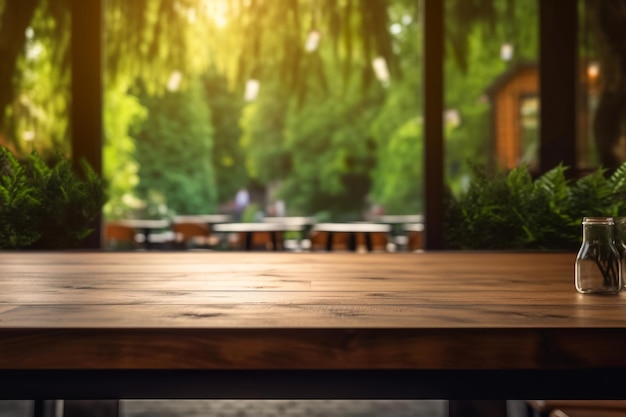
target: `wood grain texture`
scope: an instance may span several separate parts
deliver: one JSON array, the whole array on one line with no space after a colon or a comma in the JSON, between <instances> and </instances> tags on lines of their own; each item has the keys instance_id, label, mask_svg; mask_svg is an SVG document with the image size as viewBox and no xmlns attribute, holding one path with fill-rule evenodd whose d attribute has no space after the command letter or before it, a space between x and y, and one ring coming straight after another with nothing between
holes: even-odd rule
<instances>
[{"instance_id":1,"label":"wood grain texture","mask_svg":"<svg viewBox=\"0 0 626 417\"><path fill-rule=\"evenodd\" d=\"M580 295L574 290L574 253L468 253L444 252L403 254L313 253L108 253L0 253L0 369L589 369L601 367L626 367L626 293L613 296Z\"/></svg>"}]
</instances>

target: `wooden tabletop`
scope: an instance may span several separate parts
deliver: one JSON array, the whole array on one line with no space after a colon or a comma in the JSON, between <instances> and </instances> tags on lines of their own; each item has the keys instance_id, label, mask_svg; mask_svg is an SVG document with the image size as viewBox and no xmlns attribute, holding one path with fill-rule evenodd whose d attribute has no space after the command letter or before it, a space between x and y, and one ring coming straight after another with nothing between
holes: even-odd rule
<instances>
[{"instance_id":1,"label":"wooden tabletop","mask_svg":"<svg viewBox=\"0 0 626 417\"><path fill-rule=\"evenodd\" d=\"M372 223L364 222L354 222L350 223L318 223L313 226L312 231L327 232L368 233L386 233L391 230L391 226L387 224Z\"/></svg>"},{"instance_id":2,"label":"wooden tabletop","mask_svg":"<svg viewBox=\"0 0 626 417\"><path fill-rule=\"evenodd\" d=\"M163 229L169 227L169 221L162 219L125 219L123 220L116 221L116 223L130 227L140 229Z\"/></svg>"},{"instance_id":3,"label":"wooden tabletop","mask_svg":"<svg viewBox=\"0 0 626 417\"><path fill-rule=\"evenodd\" d=\"M214 225L213 230L217 232L270 232L293 231L300 231L304 229L304 225L300 224L255 222L244 222L240 223L223 223Z\"/></svg>"},{"instance_id":4,"label":"wooden tabletop","mask_svg":"<svg viewBox=\"0 0 626 417\"><path fill-rule=\"evenodd\" d=\"M412 214L410 215L384 215L376 216L375 219L376 221L389 224L417 223L424 223L424 216L420 214Z\"/></svg>"},{"instance_id":5,"label":"wooden tabletop","mask_svg":"<svg viewBox=\"0 0 626 417\"><path fill-rule=\"evenodd\" d=\"M626 366L626 294L607 296L581 295L574 290L574 253L479 253L463 252L375 254L339 253L112 253L108 252L26 253L0 252L0 370L21 369L480 369L585 369Z\"/></svg>"},{"instance_id":6,"label":"wooden tabletop","mask_svg":"<svg viewBox=\"0 0 626 417\"><path fill-rule=\"evenodd\" d=\"M313 226L316 222L316 217L294 216L267 216L262 219L263 222L270 223L275 223L293 225L306 227L307 226Z\"/></svg>"},{"instance_id":7,"label":"wooden tabletop","mask_svg":"<svg viewBox=\"0 0 626 417\"><path fill-rule=\"evenodd\" d=\"M199 214L195 215L178 215L174 216L174 223L194 223L207 224L226 223L232 221L232 216L227 214Z\"/></svg>"}]
</instances>

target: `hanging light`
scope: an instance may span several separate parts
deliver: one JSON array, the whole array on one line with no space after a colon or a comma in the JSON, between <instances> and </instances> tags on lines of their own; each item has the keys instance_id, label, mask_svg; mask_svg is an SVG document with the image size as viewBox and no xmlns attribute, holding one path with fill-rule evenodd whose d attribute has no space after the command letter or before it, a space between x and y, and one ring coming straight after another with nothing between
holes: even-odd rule
<instances>
[{"instance_id":1,"label":"hanging light","mask_svg":"<svg viewBox=\"0 0 626 417\"><path fill-rule=\"evenodd\" d=\"M179 71L174 71L170 76L168 80L167 85L166 87L168 91L173 92L177 91L179 89L182 78L183 77L181 72Z\"/></svg>"},{"instance_id":2,"label":"hanging light","mask_svg":"<svg viewBox=\"0 0 626 417\"><path fill-rule=\"evenodd\" d=\"M376 57L372 62L373 69L377 78L384 86L389 86L390 76L386 61L384 57Z\"/></svg>"},{"instance_id":3,"label":"hanging light","mask_svg":"<svg viewBox=\"0 0 626 417\"><path fill-rule=\"evenodd\" d=\"M587 67L587 74L588 78L592 81L595 81L598 77L600 73L600 65L596 62L590 62Z\"/></svg>"},{"instance_id":4,"label":"hanging light","mask_svg":"<svg viewBox=\"0 0 626 417\"><path fill-rule=\"evenodd\" d=\"M509 61L513 58L514 50L513 45L509 43L505 43L501 45L500 54L500 56L503 61Z\"/></svg>"},{"instance_id":5,"label":"hanging light","mask_svg":"<svg viewBox=\"0 0 626 417\"><path fill-rule=\"evenodd\" d=\"M318 47L321 36L320 32L316 30L312 30L308 35L306 41L305 48L307 52L311 52L315 51Z\"/></svg>"},{"instance_id":6,"label":"hanging light","mask_svg":"<svg viewBox=\"0 0 626 417\"><path fill-rule=\"evenodd\" d=\"M31 130L27 130L22 133L22 137L24 141L33 141L35 138L35 132Z\"/></svg>"},{"instance_id":7,"label":"hanging light","mask_svg":"<svg viewBox=\"0 0 626 417\"><path fill-rule=\"evenodd\" d=\"M461 123L461 115L458 109L449 109L444 111L444 122L448 125L452 127L458 127Z\"/></svg>"},{"instance_id":8,"label":"hanging light","mask_svg":"<svg viewBox=\"0 0 626 417\"><path fill-rule=\"evenodd\" d=\"M256 99L257 98L260 87L260 82L255 79L251 79L246 82L246 84L244 98L247 101L252 101Z\"/></svg>"}]
</instances>

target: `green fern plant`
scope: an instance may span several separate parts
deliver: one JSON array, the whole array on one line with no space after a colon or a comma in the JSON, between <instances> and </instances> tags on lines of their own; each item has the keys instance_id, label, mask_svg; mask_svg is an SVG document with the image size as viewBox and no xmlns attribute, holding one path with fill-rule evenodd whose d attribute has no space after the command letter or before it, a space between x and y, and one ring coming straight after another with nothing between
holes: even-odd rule
<instances>
[{"instance_id":1,"label":"green fern plant","mask_svg":"<svg viewBox=\"0 0 626 417\"><path fill-rule=\"evenodd\" d=\"M37 153L33 153L23 160L19 160L6 148L0 146L0 249L20 249L24 248L47 249L73 248L79 246L83 239L94 231L94 223L106 199L104 183L88 164L83 161L81 175L74 172L71 161L60 153L56 153L50 161L46 162Z\"/></svg>"},{"instance_id":2,"label":"green fern plant","mask_svg":"<svg viewBox=\"0 0 626 417\"><path fill-rule=\"evenodd\" d=\"M576 250L581 244L581 219L586 216L626 216L626 163L610 176L601 168L577 180L569 180L565 175L567 168L561 164L533 181L525 165L507 172L490 173L482 166L472 166L472 178L468 190L457 197L448 192L445 203L446 213L444 226L446 246L451 249L511 249L534 250L538 249L561 250Z\"/></svg>"},{"instance_id":3,"label":"green fern plant","mask_svg":"<svg viewBox=\"0 0 626 417\"><path fill-rule=\"evenodd\" d=\"M42 235L38 228L39 222L39 214L41 207L41 192L28 177L26 167L19 162L6 148L0 147L0 248L22 248L32 244Z\"/></svg>"}]
</instances>

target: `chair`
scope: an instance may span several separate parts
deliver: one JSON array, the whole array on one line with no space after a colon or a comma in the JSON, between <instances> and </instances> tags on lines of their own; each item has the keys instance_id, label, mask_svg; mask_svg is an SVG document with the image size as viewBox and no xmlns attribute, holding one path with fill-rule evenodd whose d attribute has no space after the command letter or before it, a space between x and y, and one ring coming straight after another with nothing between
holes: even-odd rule
<instances>
[{"instance_id":1,"label":"chair","mask_svg":"<svg viewBox=\"0 0 626 417\"><path fill-rule=\"evenodd\" d=\"M311 247L309 248L313 251L345 251L349 250L349 233L345 232L334 232L332 236L332 242L329 243L330 233L325 231L312 231L310 235Z\"/></svg>"},{"instance_id":2,"label":"chair","mask_svg":"<svg viewBox=\"0 0 626 417\"><path fill-rule=\"evenodd\" d=\"M186 222L181 222L177 223L173 223L172 228L174 235L174 245L176 248L183 249L210 248L212 245L210 238L211 233L209 227L203 224Z\"/></svg>"},{"instance_id":3,"label":"chair","mask_svg":"<svg viewBox=\"0 0 626 417\"><path fill-rule=\"evenodd\" d=\"M387 251L388 234L381 232L372 232L368 233L358 232L354 233L344 232L332 232L332 242L329 242L330 237L330 233L325 231L313 231L310 236L312 251L367 251L367 236L369 236L371 247L371 251Z\"/></svg>"},{"instance_id":4,"label":"chair","mask_svg":"<svg viewBox=\"0 0 626 417\"><path fill-rule=\"evenodd\" d=\"M382 232L373 232L365 233L361 232L357 234L357 250L367 250L367 240L369 234L369 238L371 247L371 252L383 252L387 251L387 245L389 242L389 237L388 233Z\"/></svg>"},{"instance_id":5,"label":"chair","mask_svg":"<svg viewBox=\"0 0 626 417\"><path fill-rule=\"evenodd\" d=\"M408 247L409 251L417 251L422 250L424 249L423 236L423 232L417 231L411 231L410 233L409 231L408 242Z\"/></svg>"},{"instance_id":6,"label":"chair","mask_svg":"<svg viewBox=\"0 0 626 417\"><path fill-rule=\"evenodd\" d=\"M532 415L535 417L612 417L622 416L626 417L626 400L527 400L526 403L529 407Z\"/></svg>"},{"instance_id":7,"label":"chair","mask_svg":"<svg viewBox=\"0 0 626 417\"><path fill-rule=\"evenodd\" d=\"M240 250L272 250L277 251L283 249L283 237L281 232L275 231L272 232L266 231L255 232L238 232L236 244Z\"/></svg>"},{"instance_id":8,"label":"chair","mask_svg":"<svg viewBox=\"0 0 626 417\"><path fill-rule=\"evenodd\" d=\"M134 250L138 248L135 238L136 233L134 228L124 225L111 222L105 224L104 235L104 241L105 249L112 250Z\"/></svg>"},{"instance_id":9,"label":"chair","mask_svg":"<svg viewBox=\"0 0 626 417\"><path fill-rule=\"evenodd\" d=\"M410 224L405 224L403 228L407 235L407 249L410 251L419 251L424 249L424 223L412 223Z\"/></svg>"}]
</instances>

